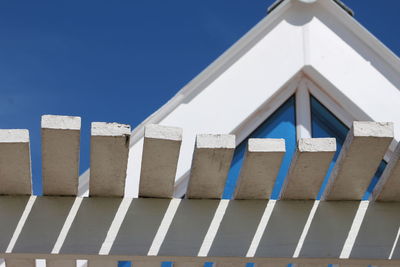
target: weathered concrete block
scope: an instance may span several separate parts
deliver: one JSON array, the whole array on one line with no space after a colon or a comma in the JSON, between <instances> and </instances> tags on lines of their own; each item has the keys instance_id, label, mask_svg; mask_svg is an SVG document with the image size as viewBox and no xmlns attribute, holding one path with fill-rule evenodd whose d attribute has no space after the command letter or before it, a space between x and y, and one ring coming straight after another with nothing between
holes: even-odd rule
<instances>
[{"instance_id":1,"label":"weathered concrete block","mask_svg":"<svg viewBox=\"0 0 400 267\"><path fill-rule=\"evenodd\" d=\"M127 164L129 148L130 132L130 126L116 123L94 122L93 121L91 129L90 169L89 196L107 196L122 197L124 192Z\"/></svg>"},{"instance_id":2,"label":"weathered concrete block","mask_svg":"<svg viewBox=\"0 0 400 267\"><path fill-rule=\"evenodd\" d=\"M144 197L170 198L173 196L176 171L182 139L182 128L170 127L158 125L147 125L145 129L140 179L139 196Z\"/></svg>"},{"instance_id":3,"label":"weathered concrete block","mask_svg":"<svg viewBox=\"0 0 400 267\"><path fill-rule=\"evenodd\" d=\"M394 137L393 128L393 123L383 122L354 122L347 136L334 168L331 174L324 194L323 199L328 200L360 200L366 191L369 184L389 146Z\"/></svg>"},{"instance_id":4,"label":"weathered concrete block","mask_svg":"<svg viewBox=\"0 0 400 267\"><path fill-rule=\"evenodd\" d=\"M30 155L29 130L16 129L12 130L0 130L0 195L31 195L31 162Z\"/></svg>"},{"instance_id":5,"label":"weathered concrete block","mask_svg":"<svg viewBox=\"0 0 400 267\"><path fill-rule=\"evenodd\" d=\"M78 187L79 165L80 139L81 117L44 115L41 121L42 149L42 168L43 190L43 195L68 195L72 196L77 194Z\"/></svg>"},{"instance_id":6,"label":"weathered concrete block","mask_svg":"<svg viewBox=\"0 0 400 267\"><path fill-rule=\"evenodd\" d=\"M49 259L47 260L46 261L46 267L76 267L77 265L76 260L57 260Z\"/></svg>"},{"instance_id":7,"label":"weathered concrete block","mask_svg":"<svg viewBox=\"0 0 400 267\"><path fill-rule=\"evenodd\" d=\"M284 155L286 150L285 147L285 139L249 139L244 161L241 169L238 182L235 193L235 199L269 199Z\"/></svg>"},{"instance_id":8,"label":"weathered concrete block","mask_svg":"<svg viewBox=\"0 0 400 267\"><path fill-rule=\"evenodd\" d=\"M336 151L336 140L333 138L305 138L299 140L298 145L290 166L288 174L284 182L281 193L281 199L292 199L296 200L309 199L316 199L321 186L333 157Z\"/></svg>"},{"instance_id":9,"label":"weathered concrete block","mask_svg":"<svg viewBox=\"0 0 400 267\"><path fill-rule=\"evenodd\" d=\"M373 193L370 200L383 201L400 201L400 142L396 148L382 175L374 189Z\"/></svg>"},{"instance_id":10,"label":"weathered concrete block","mask_svg":"<svg viewBox=\"0 0 400 267\"><path fill-rule=\"evenodd\" d=\"M34 267L36 266L35 261L34 259L5 259L6 267Z\"/></svg>"},{"instance_id":11,"label":"weathered concrete block","mask_svg":"<svg viewBox=\"0 0 400 267\"><path fill-rule=\"evenodd\" d=\"M202 135L197 135L189 183L186 196L189 198L221 198L233 156L235 147L235 135L216 135L204 134Z\"/></svg>"}]
</instances>

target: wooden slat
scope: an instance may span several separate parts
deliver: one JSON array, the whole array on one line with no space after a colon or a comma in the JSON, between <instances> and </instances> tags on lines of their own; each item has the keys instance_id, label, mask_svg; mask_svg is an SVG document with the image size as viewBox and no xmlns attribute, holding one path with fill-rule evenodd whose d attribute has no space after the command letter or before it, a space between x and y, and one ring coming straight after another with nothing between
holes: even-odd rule
<instances>
[{"instance_id":1,"label":"wooden slat","mask_svg":"<svg viewBox=\"0 0 400 267\"><path fill-rule=\"evenodd\" d=\"M43 190L43 195L68 195L72 196L77 194L78 186L79 164L80 137L81 121L81 117L43 115L41 122L42 148L42 168Z\"/></svg>"},{"instance_id":2,"label":"wooden slat","mask_svg":"<svg viewBox=\"0 0 400 267\"><path fill-rule=\"evenodd\" d=\"M249 139L248 142L247 149L242 167L240 173L238 182L235 193L235 199L268 199L272 191L285 151L285 139Z\"/></svg>"},{"instance_id":3,"label":"wooden slat","mask_svg":"<svg viewBox=\"0 0 400 267\"><path fill-rule=\"evenodd\" d=\"M365 122L354 122L347 136L339 156L330 176L323 198L326 200L360 200L363 196L371 180L377 169L393 138L393 123Z\"/></svg>"},{"instance_id":4,"label":"wooden slat","mask_svg":"<svg viewBox=\"0 0 400 267\"><path fill-rule=\"evenodd\" d=\"M46 260L46 267L76 267L77 265L76 260L54 260L50 259L52 260Z\"/></svg>"},{"instance_id":5,"label":"wooden slat","mask_svg":"<svg viewBox=\"0 0 400 267\"><path fill-rule=\"evenodd\" d=\"M36 266L35 261L34 259L5 259L6 267L34 267Z\"/></svg>"},{"instance_id":6,"label":"wooden slat","mask_svg":"<svg viewBox=\"0 0 400 267\"><path fill-rule=\"evenodd\" d=\"M130 134L130 126L128 125L113 123L93 122L91 128L90 168L90 173L89 196L109 196L120 197L124 195L124 191L128 157Z\"/></svg>"},{"instance_id":7,"label":"wooden slat","mask_svg":"<svg viewBox=\"0 0 400 267\"><path fill-rule=\"evenodd\" d=\"M139 192L139 197L146 197L169 198L173 197L174 188L174 184L182 137L182 129L175 127L169 127L158 125L147 125L145 129L142 160L141 165L141 170Z\"/></svg>"},{"instance_id":8,"label":"wooden slat","mask_svg":"<svg viewBox=\"0 0 400 267\"><path fill-rule=\"evenodd\" d=\"M235 147L235 135L213 135L205 134L203 135L197 135L191 170L187 192L187 198L221 198L233 156Z\"/></svg>"},{"instance_id":9,"label":"wooden slat","mask_svg":"<svg viewBox=\"0 0 400 267\"><path fill-rule=\"evenodd\" d=\"M281 193L281 199L292 199L296 200L307 199L316 199L321 186L333 157L336 151L336 140L333 138L305 138L299 140L298 145L290 166L289 171L284 183Z\"/></svg>"},{"instance_id":10,"label":"wooden slat","mask_svg":"<svg viewBox=\"0 0 400 267\"><path fill-rule=\"evenodd\" d=\"M0 195L31 195L31 166L30 151L29 134L28 130L13 129L15 130L0 130Z\"/></svg>"},{"instance_id":11,"label":"wooden slat","mask_svg":"<svg viewBox=\"0 0 400 267\"><path fill-rule=\"evenodd\" d=\"M382 175L374 189L371 199L378 201L400 201L400 142L396 148Z\"/></svg>"}]
</instances>

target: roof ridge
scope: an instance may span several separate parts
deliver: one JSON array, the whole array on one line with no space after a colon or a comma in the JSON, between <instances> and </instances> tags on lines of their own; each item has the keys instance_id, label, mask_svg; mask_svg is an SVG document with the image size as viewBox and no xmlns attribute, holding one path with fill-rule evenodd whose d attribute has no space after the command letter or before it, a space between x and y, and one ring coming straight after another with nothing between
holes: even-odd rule
<instances>
[{"instance_id":1,"label":"roof ridge","mask_svg":"<svg viewBox=\"0 0 400 267\"><path fill-rule=\"evenodd\" d=\"M354 11L345 4L340 0L331 0L340 6L342 8L350 15L354 17ZM271 13L271 12L279 6L284 0L276 0L273 4L269 6L267 10L267 14Z\"/></svg>"}]
</instances>

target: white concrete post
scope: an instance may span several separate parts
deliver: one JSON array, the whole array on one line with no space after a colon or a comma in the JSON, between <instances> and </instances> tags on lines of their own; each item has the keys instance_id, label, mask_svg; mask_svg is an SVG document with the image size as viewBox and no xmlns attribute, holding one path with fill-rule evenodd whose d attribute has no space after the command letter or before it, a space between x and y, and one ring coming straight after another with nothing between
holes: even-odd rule
<instances>
[{"instance_id":1,"label":"white concrete post","mask_svg":"<svg viewBox=\"0 0 400 267\"><path fill-rule=\"evenodd\" d=\"M235 148L235 135L214 135L204 134L202 135L197 135L189 183L187 191L187 198L221 198L225 185L226 179L228 174Z\"/></svg>"},{"instance_id":2,"label":"white concrete post","mask_svg":"<svg viewBox=\"0 0 400 267\"><path fill-rule=\"evenodd\" d=\"M91 130L90 166L91 164L90 175L90 179L89 192L90 196L109 196L122 197L124 194L125 181L129 148L130 130L130 126L116 123L93 122Z\"/></svg>"},{"instance_id":3,"label":"white concrete post","mask_svg":"<svg viewBox=\"0 0 400 267\"><path fill-rule=\"evenodd\" d=\"M330 176L323 198L326 200L360 200L363 196L370 182L394 137L393 128L393 123L379 122L359 122L355 121L347 136L339 156Z\"/></svg>"},{"instance_id":4,"label":"white concrete post","mask_svg":"<svg viewBox=\"0 0 400 267\"><path fill-rule=\"evenodd\" d=\"M30 151L29 134L28 130L22 130L16 129L14 130L0 130L0 171L1 169L0 178L0 195L31 195L31 166Z\"/></svg>"},{"instance_id":5,"label":"white concrete post","mask_svg":"<svg viewBox=\"0 0 400 267\"><path fill-rule=\"evenodd\" d=\"M242 167L240 173L235 193L235 199L268 199L271 193L285 153L285 139L249 139L248 142L247 149Z\"/></svg>"},{"instance_id":6,"label":"white concrete post","mask_svg":"<svg viewBox=\"0 0 400 267\"><path fill-rule=\"evenodd\" d=\"M281 192L281 199L316 199L321 186L333 157L336 151L336 140L333 138L303 138L298 141L298 143L296 151L291 163L287 177L285 179L284 185Z\"/></svg>"},{"instance_id":7,"label":"white concrete post","mask_svg":"<svg viewBox=\"0 0 400 267\"><path fill-rule=\"evenodd\" d=\"M79 163L80 139L81 117L44 115L41 120L42 150L42 168L43 190L43 195L65 195L76 196L78 187Z\"/></svg>"},{"instance_id":8,"label":"white concrete post","mask_svg":"<svg viewBox=\"0 0 400 267\"><path fill-rule=\"evenodd\" d=\"M158 125L147 125L145 129L140 180L139 193L139 197L171 198L173 195L175 178L181 143L182 141L182 129L175 127L169 127Z\"/></svg>"}]
</instances>

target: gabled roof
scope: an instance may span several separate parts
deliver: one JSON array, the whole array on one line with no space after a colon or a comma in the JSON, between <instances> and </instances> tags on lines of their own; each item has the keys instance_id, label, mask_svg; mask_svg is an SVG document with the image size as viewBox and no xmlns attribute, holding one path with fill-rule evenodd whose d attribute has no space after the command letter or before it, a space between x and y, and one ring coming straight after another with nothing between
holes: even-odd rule
<instances>
[{"instance_id":1,"label":"gabled roof","mask_svg":"<svg viewBox=\"0 0 400 267\"><path fill-rule=\"evenodd\" d=\"M158 123L163 125L178 126L184 129L183 140L176 178L182 182L189 172L193 150L195 134L202 133L236 133L238 144L275 110L285 100L294 93L300 82L309 81L314 85L315 91L323 95L351 120L391 121L395 123L397 141L400 136L400 118L396 111L400 102L400 61L392 52L364 28L339 5L337 1L329 0L306 1L302 0L284 0L266 17L207 68L183 88L167 103L133 130L132 134L126 188L133 191L124 192L129 196L137 196L137 186L139 179L143 141L143 126L149 123ZM81 191L85 188L87 173L81 176ZM185 187L183 182L181 188Z\"/></svg>"}]
</instances>

